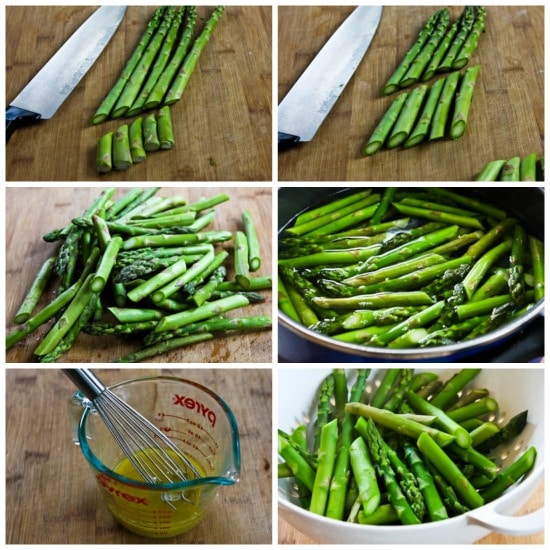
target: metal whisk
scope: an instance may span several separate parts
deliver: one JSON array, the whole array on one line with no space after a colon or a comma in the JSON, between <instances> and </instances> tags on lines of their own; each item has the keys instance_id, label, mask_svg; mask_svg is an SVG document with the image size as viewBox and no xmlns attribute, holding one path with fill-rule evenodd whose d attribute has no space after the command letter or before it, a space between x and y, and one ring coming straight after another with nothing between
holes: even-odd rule
<instances>
[{"instance_id":1,"label":"metal whisk","mask_svg":"<svg viewBox=\"0 0 550 550\"><path fill-rule=\"evenodd\" d=\"M127 458L145 481L152 484L184 481L201 477L200 473L182 451L164 434L153 424L106 387L89 369L61 369L93 404L95 408Z\"/></svg>"}]
</instances>

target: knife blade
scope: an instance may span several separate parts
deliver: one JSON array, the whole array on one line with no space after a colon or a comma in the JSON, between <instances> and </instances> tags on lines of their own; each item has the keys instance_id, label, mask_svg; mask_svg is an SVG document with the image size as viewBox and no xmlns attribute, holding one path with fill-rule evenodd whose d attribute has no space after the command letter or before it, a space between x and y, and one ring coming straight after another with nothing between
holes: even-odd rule
<instances>
[{"instance_id":1,"label":"knife blade","mask_svg":"<svg viewBox=\"0 0 550 550\"><path fill-rule=\"evenodd\" d=\"M333 34L305 70L278 106L278 139L279 149L285 149L298 143L310 141L314 136L361 62L374 36L382 14L382 6L360 6L353 11Z\"/></svg>"},{"instance_id":2,"label":"knife blade","mask_svg":"<svg viewBox=\"0 0 550 550\"><path fill-rule=\"evenodd\" d=\"M97 59L117 29L126 12L127 6L105 6L99 8L82 24L14 99L10 103L6 109L6 141L8 141L15 129L25 124L51 118Z\"/></svg>"}]
</instances>

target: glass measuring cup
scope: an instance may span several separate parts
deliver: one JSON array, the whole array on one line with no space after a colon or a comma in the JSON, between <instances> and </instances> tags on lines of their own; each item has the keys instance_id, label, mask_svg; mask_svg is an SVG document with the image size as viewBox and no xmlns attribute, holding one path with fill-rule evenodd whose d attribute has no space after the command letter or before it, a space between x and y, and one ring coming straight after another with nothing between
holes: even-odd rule
<instances>
[{"instance_id":1,"label":"glass measuring cup","mask_svg":"<svg viewBox=\"0 0 550 550\"><path fill-rule=\"evenodd\" d=\"M208 506L220 485L230 485L238 482L240 471L240 448L237 422L230 408L218 395L200 384L180 378L159 376L137 378L111 386L110 390L142 414L170 438L187 456L201 473L201 477L183 482L150 484L143 481L131 468L128 461L90 401L78 390L71 398L70 413L74 442L79 445L90 466L106 504L117 521L132 532L151 538L171 537L186 532L200 522L207 512Z\"/></svg>"}]
</instances>

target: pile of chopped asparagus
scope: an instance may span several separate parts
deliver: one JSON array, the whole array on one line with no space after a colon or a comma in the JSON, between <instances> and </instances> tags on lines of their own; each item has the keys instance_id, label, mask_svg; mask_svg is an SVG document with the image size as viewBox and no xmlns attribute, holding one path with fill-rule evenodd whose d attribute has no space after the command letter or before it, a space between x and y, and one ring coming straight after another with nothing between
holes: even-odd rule
<instances>
[{"instance_id":1,"label":"pile of chopped asparagus","mask_svg":"<svg viewBox=\"0 0 550 550\"><path fill-rule=\"evenodd\" d=\"M495 457L495 452L502 449L521 433L527 423L528 411L507 411L509 420L502 426L493 421L500 406L488 389L471 387L481 369L463 369L447 379L426 371L416 373L411 369L386 369L380 380L380 385L369 394L365 391L371 369L359 369L350 389L345 369L334 369L322 382L318 392L317 413L309 425L300 424L290 432L278 431L278 451L282 460L278 467L279 478L294 478L302 505L311 512L334 519L369 525L410 525L444 520L464 513L494 500L533 469L537 455L536 447L528 446L511 465L503 468Z\"/></svg>"},{"instance_id":2,"label":"pile of chopped asparagus","mask_svg":"<svg viewBox=\"0 0 550 550\"><path fill-rule=\"evenodd\" d=\"M137 362L164 352L211 339L224 334L271 328L271 317L245 314L242 309L266 299L260 291L271 289L271 276L254 275L262 267L257 233L249 211L242 211L241 231L207 230L216 217L215 207L231 198L224 193L190 203L182 196L164 197L158 195L158 188L132 189L114 201L115 188L104 189L82 216L75 218L67 225L44 236L44 240L59 244L55 254L44 263L14 317L14 322L19 326L6 337L7 350L46 324L50 324L49 330L33 352L40 362L55 362L71 349L82 332L94 335L117 334L138 335L139 350L115 361L120 362ZM42 308L38 305L46 287L56 288L55 298ZM220 245L234 239L233 255ZM227 312L237 312L238 316L228 317Z\"/></svg>"}]
</instances>

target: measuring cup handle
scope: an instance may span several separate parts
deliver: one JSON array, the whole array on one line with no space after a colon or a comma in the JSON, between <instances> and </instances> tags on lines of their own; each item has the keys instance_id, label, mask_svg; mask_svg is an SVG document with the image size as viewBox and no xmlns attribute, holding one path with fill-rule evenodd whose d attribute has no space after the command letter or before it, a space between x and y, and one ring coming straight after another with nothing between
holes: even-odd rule
<instances>
[{"instance_id":1,"label":"measuring cup handle","mask_svg":"<svg viewBox=\"0 0 550 550\"><path fill-rule=\"evenodd\" d=\"M68 403L68 413L72 436L73 442L74 444L79 445L79 428L82 415L85 409L90 408L93 406L92 402L80 391L76 391L72 396Z\"/></svg>"}]
</instances>

